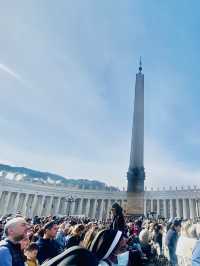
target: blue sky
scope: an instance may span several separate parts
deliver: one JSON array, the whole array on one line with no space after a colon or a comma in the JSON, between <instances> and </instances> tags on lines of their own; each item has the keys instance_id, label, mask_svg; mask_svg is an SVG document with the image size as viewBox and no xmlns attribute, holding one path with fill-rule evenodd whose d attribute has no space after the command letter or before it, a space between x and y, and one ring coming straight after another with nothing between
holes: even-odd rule
<instances>
[{"instance_id":1,"label":"blue sky","mask_svg":"<svg viewBox=\"0 0 200 266\"><path fill-rule=\"evenodd\" d=\"M133 107L135 75L137 71L139 55L143 57L143 72L145 76L145 153L146 185L155 187L199 184L200 171L199 160L200 140L199 136L200 126L199 122L200 72L199 64L200 60L200 38L199 1L160 1L131 0L123 1L106 0L98 1L87 0L83 1L35 1L1 1L0 18L1 29L0 40L0 137L1 162L52 172L75 178L81 177L100 180L121 187L126 186L126 176L129 160Z\"/></svg>"}]
</instances>

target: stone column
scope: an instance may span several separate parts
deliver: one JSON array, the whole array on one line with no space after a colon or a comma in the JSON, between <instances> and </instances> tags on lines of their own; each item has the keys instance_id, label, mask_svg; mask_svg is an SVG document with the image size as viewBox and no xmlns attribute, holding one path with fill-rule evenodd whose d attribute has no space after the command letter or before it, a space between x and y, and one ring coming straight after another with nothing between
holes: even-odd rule
<instances>
[{"instance_id":1,"label":"stone column","mask_svg":"<svg viewBox=\"0 0 200 266\"><path fill-rule=\"evenodd\" d=\"M4 208L3 206L4 212L3 210L4 215L7 214L8 214L8 207L11 197L12 192L8 191L8 192L5 203Z\"/></svg>"},{"instance_id":2,"label":"stone column","mask_svg":"<svg viewBox=\"0 0 200 266\"><path fill-rule=\"evenodd\" d=\"M94 199L93 211L92 218L96 218L96 213L97 203L97 199Z\"/></svg>"},{"instance_id":3,"label":"stone column","mask_svg":"<svg viewBox=\"0 0 200 266\"><path fill-rule=\"evenodd\" d=\"M164 217L167 218L168 218L167 215L167 200L165 199L163 200L164 210Z\"/></svg>"},{"instance_id":4,"label":"stone column","mask_svg":"<svg viewBox=\"0 0 200 266\"><path fill-rule=\"evenodd\" d=\"M18 191L16 196L14 205L13 210L15 214L17 212L18 204L19 204L20 192L19 194Z\"/></svg>"},{"instance_id":5,"label":"stone column","mask_svg":"<svg viewBox=\"0 0 200 266\"><path fill-rule=\"evenodd\" d=\"M170 202L170 218L173 218L174 217L173 212L173 200L171 198L169 202Z\"/></svg>"},{"instance_id":6,"label":"stone column","mask_svg":"<svg viewBox=\"0 0 200 266\"><path fill-rule=\"evenodd\" d=\"M27 210L27 206L29 195L30 194L25 194L25 200L24 198L23 208L22 212L24 216L26 216Z\"/></svg>"},{"instance_id":7,"label":"stone column","mask_svg":"<svg viewBox=\"0 0 200 266\"><path fill-rule=\"evenodd\" d=\"M41 216L42 216L44 205L45 200L45 196L42 196L42 198L39 210L38 215Z\"/></svg>"},{"instance_id":8,"label":"stone column","mask_svg":"<svg viewBox=\"0 0 200 266\"><path fill-rule=\"evenodd\" d=\"M83 198L80 198L80 200L78 208L78 214L80 215L84 214L82 212L83 207L82 209L83 202Z\"/></svg>"},{"instance_id":9,"label":"stone column","mask_svg":"<svg viewBox=\"0 0 200 266\"><path fill-rule=\"evenodd\" d=\"M75 214L76 200L75 198L73 202L72 200L71 207L70 215L74 215Z\"/></svg>"},{"instance_id":10,"label":"stone column","mask_svg":"<svg viewBox=\"0 0 200 266\"><path fill-rule=\"evenodd\" d=\"M58 215L59 213L60 204L61 200L61 196L60 198L59 196L56 204L55 215Z\"/></svg>"},{"instance_id":11,"label":"stone column","mask_svg":"<svg viewBox=\"0 0 200 266\"><path fill-rule=\"evenodd\" d=\"M108 202L106 215L106 219L109 219L111 208L111 201L112 200L108 199Z\"/></svg>"},{"instance_id":12,"label":"stone column","mask_svg":"<svg viewBox=\"0 0 200 266\"><path fill-rule=\"evenodd\" d=\"M190 214L190 218L193 219L195 218L195 212L194 208L193 199L189 199L189 204Z\"/></svg>"},{"instance_id":13,"label":"stone column","mask_svg":"<svg viewBox=\"0 0 200 266\"><path fill-rule=\"evenodd\" d=\"M90 199L88 197L86 205L86 217L89 217L90 203Z\"/></svg>"},{"instance_id":14,"label":"stone column","mask_svg":"<svg viewBox=\"0 0 200 266\"><path fill-rule=\"evenodd\" d=\"M146 216L147 212L147 205L146 207L147 203L146 199L144 199L144 216Z\"/></svg>"},{"instance_id":15,"label":"stone column","mask_svg":"<svg viewBox=\"0 0 200 266\"><path fill-rule=\"evenodd\" d=\"M37 203L38 197L36 193L34 196L34 197L31 210L31 215L34 216L35 214L35 210Z\"/></svg>"},{"instance_id":16,"label":"stone column","mask_svg":"<svg viewBox=\"0 0 200 266\"><path fill-rule=\"evenodd\" d=\"M47 210L47 215L51 215L52 214L51 210L52 212L52 205L54 197L52 196L51 195L49 202L49 204ZM65 209L65 211L66 211L66 210Z\"/></svg>"},{"instance_id":17,"label":"stone column","mask_svg":"<svg viewBox=\"0 0 200 266\"><path fill-rule=\"evenodd\" d=\"M176 199L176 211L177 217L181 218L179 217L181 217L180 204L179 199Z\"/></svg>"},{"instance_id":18,"label":"stone column","mask_svg":"<svg viewBox=\"0 0 200 266\"><path fill-rule=\"evenodd\" d=\"M186 199L183 199L183 218L185 219L189 218L187 216L187 210Z\"/></svg>"},{"instance_id":19,"label":"stone column","mask_svg":"<svg viewBox=\"0 0 200 266\"><path fill-rule=\"evenodd\" d=\"M151 199L151 212L153 212L153 199Z\"/></svg>"},{"instance_id":20,"label":"stone column","mask_svg":"<svg viewBox=\"0 0 200 266\"><path fill-rule=\"evenodd\" d=\"M199 213L198 204L198 199L195 200L196 216L199 217Z\"/></svg>"},{"instance_id":21,"label":"stone column","mask_svg":"<svg viewBox=\"0 0 200 266\"><path fill-rule=\"evenodd\" d=\"M160 201L161 200L157 199L157 214L160 215Z\"/></svg>"},{"instance_id":22,"label":"stone column","mask_svg":"<svg viewBox=\"0 0 200 266\"><path fill-rule=\"evenodd\" d=\"M102 220L103 216L102 218L103 214L104 206L104 201L102 198L100 208L100 212L99 219Z\"/></svg>"}]
</instances>

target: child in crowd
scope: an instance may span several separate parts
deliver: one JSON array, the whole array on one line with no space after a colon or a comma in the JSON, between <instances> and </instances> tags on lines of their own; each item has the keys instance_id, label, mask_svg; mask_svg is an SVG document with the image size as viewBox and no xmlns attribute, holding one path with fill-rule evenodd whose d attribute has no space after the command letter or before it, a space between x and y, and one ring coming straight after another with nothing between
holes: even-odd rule
<instances>
[{"instance_id":1,"label":"child in crowd","mask_svg":"<svg viewBox=\"0 0 200 266\"><path fill-rule=\"evenodd\" d=\"M39 266L39 262L37 260L38 248L37 244L33 242L33 243L30 244L27 248L24 253L27 259L25 263L26 266Z\"/></svg>"}]
</instances>

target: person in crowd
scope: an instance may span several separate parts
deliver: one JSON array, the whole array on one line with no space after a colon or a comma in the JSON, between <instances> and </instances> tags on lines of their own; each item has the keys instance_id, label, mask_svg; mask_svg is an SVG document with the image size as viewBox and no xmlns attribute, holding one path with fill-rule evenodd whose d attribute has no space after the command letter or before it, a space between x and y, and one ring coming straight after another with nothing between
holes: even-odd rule
<instances>
[{"instance_id":1,"label":"person in crowd","mask_svg":"<svg viewBox=\"0 0 200 266\"><path fill-rule=\"evenodd\" d=\"M38 249L38 247L36 243L32 242L33 243L30 243L28 247L25 249L24 254L26 258L25 265L26 266L39 266L39 263L37 259Z\"/></svg>"},{"instance_id":2,"label":"person in crowd","mask_svg":"<svg viewBox=\"0 0 200 266\"><path fill-rule=\"evenodd\" d=\"M70 226L70 224L63 223L61 224L60 225L58 231L56 235L56 238L55 238L58 243L63 250L64 250L64 249L66 246L66 235L68 234Z\"/></svg>"},{"instance_id":3,"label":"person in crowd","mask_svg":"<svg viewBox=\"0 0 200 266\"><path fill-rule=\"evenodd\" d=\"M141 247L142 250L146 257L147 255L148 259L151 255L151 251L150 238L151 240L150 235L149 227L148 223L145 223L143 226L143 228L139 234L139 239Z\"/></svg>"},{"instance_id":4,"label":"person in crowd","mask_svg":"<svg viewBox=\"0 0 200 266\"><path fill-rule=\"evenodd\" d=\"M91 244L90 249L91 252L96 255L97 258L100 266L107 265L120 265L118 260L121 259L119 256L122 252L123 253L127 251L127 241L124 237L122 233L122 231L118 230L107 229L99 232L94 239ZM129 263L129 253L128 251L124 257L123 256L123 261L121 265L127 266Z\"/></svg>"},{"instance_id":5,"label":"person in crowd","mask_svg":"<svg viewBox=\"0 0 200 266\"><path fill-rule=\"evenodd\" d=\"M62 250L58 243L55 239L58 229L58 227L55 221L50 221L44 225L44 233L43 237L39 238L40 239L36 242L38 246L38 253L37 258L40 264L41 264L45 261L54 257L60 253L61 253Z\"/></svg>"},{"instance_id":6,"label":"person in crowd","mask_svg":"<svg viewBox=\"0 0 200 266\"><path fill-rule=\"evenodd\" d=\"M25 249L29 246L30 242L28 235L28 234L19 242L20 244L21 250L24 252Z\"/></svg>"},{"instance_id":7,"label":"person in crowd","mask_svg":"<svg viewBox=\"0 0 200 266\"><path fill-rule=\"evenodd\" d=\"M82 247L78 246L74 246L72 247L67 249L59 255L44 263L42 266L98 266L98 261L96 257L93 253L86 249Z\"/></svg>"},{"instance_id":8,"label":"person in crowd","mask_svg":"<svg viewBox=\"0 0 200 266\"><path fill-rule=\"evenodd\" d=\"M148 244L150 240L150 237L149 226L148 222L144 222L143 226L142 224L142 229L139 234L139 238L140 242L144 244Z\"/></svg>"},{"instance_id":9,"label":"person in crowd","mask_svg":"<svg viewBox=\"0 0 200 266\"><path fill-rule=\"evenodd\" d=\"M3 266L24 266L24 258L20 243L21 240L25 238L27 233L28 227L26 222L25 219L21 218L22 217L19 217L11 219L6 223L4 230L5 230L6 239L0 242L0 265Z\"/></svg>"},{"instance_id":10,"label":"person in crowd","mask_svg":"<svg viewBox=\"0 0 200 266\"><path fill-rule=\"evenodd\" d=\"M34 226L33 233L31 236L31 242L36 242L41 238L43 237L44 233L44 227L43 229L42 224Z\"/></svg>"},{"instance_id":11,"label":"person in crowd","mask_svg":"<svg viewBox=\"0 0 200 266\"><path fill-rule=\"evenodd\" d=\"M71 232L71 233L68 240L66 244L66 248L69 248L73 246L79 245L82 240L83 240L84 236L83 233L84 235L84 230L85 228L83 224L79 224L75 225Z\"/></svg>"},{"instance_id":12,"label":"person in crowd","mask_svg":"<svg viewBox=\"0 0 200 266\"><path fill-rule=\"evenodd\" d=\"M162 237L163 239L162 225L161 225L157 223L154 226L153 238L152 239L156 246L157 245L159 248L159 255L162 255Z\"/></svg>"},{"instance_id":13,"label":"person in crowd","mask_svg":"<svg viewBox=\"0 0 200 266\"><path fill-rule=\"evenodd\" d=\"M179 233L181 229L181 220L175 219L172 223L171 227L168 231L166 235L166 241L165 239L166 245L167 247L169 252L169 256L170 262L172 266L176 266L178 262L176 252L176 248L179 235Z\"/></svg>"},{"instance_id":14,"label":"person in crowd","mask_svg":"<svg viewBox=\"0 0 200 266\"><path fill-rule=\"evenodd\" d=\"M82 242L81 245L82 246L88 249L90 248L91 244L97 233L99 229L97 228L99 227L95 225L89 229L86 233Z\"/></svg>"},{"instance_id":15,"label":"person in crowd","mask_svg":"<svg viewBox=\"0 0 200 266\"><path fill-rule=\"evenodd\" d=\"M126 233L127 228L124 217L123 213L123 209L122 208L119 204L115 202L112 206L111 210L113 218L110 226L110 229L117 230L119 230L123 232L124 233Z\"/></svg>"},{"instance_id":16,"label":"person in crowd","mask_svg":"<svg viewBox=\"0 0 200 266\"><path fill-rule=\"evenodd\" d=\"M178 240L177 244L176 253L178 261L178 265L183 266L189 266L191 265L192 251L195 245L197 239L196 224L192 224L191 220L186 222L182 223L181 229L181 233Z\"/></svg>"},{"instance_id":17,"label":"person in crowd","mask_svg":"<svg viewBox=\"0 0 200 266\"><path fill-rule=\"evenodd\" d=\"M192 253L192 264L190 265L195 266L196 266L200 265L200 223L197 223L196 226L196 236L197 240L194 246Z\"/></svg>"}]
</instances>

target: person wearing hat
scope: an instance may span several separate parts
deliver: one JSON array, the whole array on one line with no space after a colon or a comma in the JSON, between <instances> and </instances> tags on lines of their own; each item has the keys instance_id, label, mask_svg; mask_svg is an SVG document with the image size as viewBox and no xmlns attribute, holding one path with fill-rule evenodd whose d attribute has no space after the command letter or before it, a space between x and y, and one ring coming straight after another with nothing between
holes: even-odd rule
<instances>
[{"instance_id":1,"label":"person wearing hat","mask_svg":"<svg viewBox=\"0 0 200 266\"><path fill-rule=\"evenodd\" d=\"M6 239L0 242L0 265L5 266L24 266L24 258L22 250L21 251L20 241L25 238L27 233L28 227L26 222L24 218L18 217L16 218L10 219L5 225L4 231L5 230Z\"/></svg>"},{"instance_id":2,"label":"person wearing hat","mask_svg":"<svg viewBox=\"0 0 200 266\"><path fill-rule=\"evenodd\" d=\"M179 235L179 233L181 229L181 220L177 219L175 219L172 223L171 227L168 231L166 235L165 243L168 248L169 252L169 256L171 265L174 266L178 264L178 262L176 252L176 248Z\"/></svg>"},{"instance_id":3,"label":"person wearing hat","mask_svg":"<svg viewBox=\"0 0 200 266\"><path fill-rule=\"evenodd\" d=\"M74 246L72 247L67 249L63 252L57 256L46 262L41 265L43 266L98 266L98 261L96 257L93 253L86 249L82 247L78 246Z\"/></svg>"},{"instance_id":4,"label":"person wearing hat","mask_svg":"<svg viewBox=\"0 0 200 266\"><path fill-rule=\"evenodd\" d=\"M50 221L44 225L44 233L43 237L39 238L40 239L36 242L38 246L38 253L37 258L40 264L44 263L43 262L56 256L60 253L62 252L62 250L60 246L56 240L54 239L56 236L58 229L58 227L55 221Z\"/></svg>"},{"instance_id":5,"label":"person wearing hat","mask_svg":"<svg viewBox=\"0 0 200 266\"><path fill-rule=\"evenodd\" d=\"M113 265L118 264L118 259L117 257L118 255L127 251L127 242L124 237L122 233L122 231L118 230L107 229L99 232L96 236L92 242L90 246L90 251L94 254L95 254L99 262L99 266L108 265ZM127 263L123 265L128 265L129 254L127 253L126 262Z\"/></svg>"},{"instance_id":6,"label":"person wearing hat","mask_svg":"<svg viewBox=\"0 0 200 266\"><path fill-rule=\"evenodd\" d=\"M115 202L112 206L111 210L112 214L113 217L112 222L110 226L111 229L115 230L119 230L123 232L123 234L126 230L126 225L125 220L123 214L123 210L121 206L117 203Z\"/></svg>"}]
</instances>

